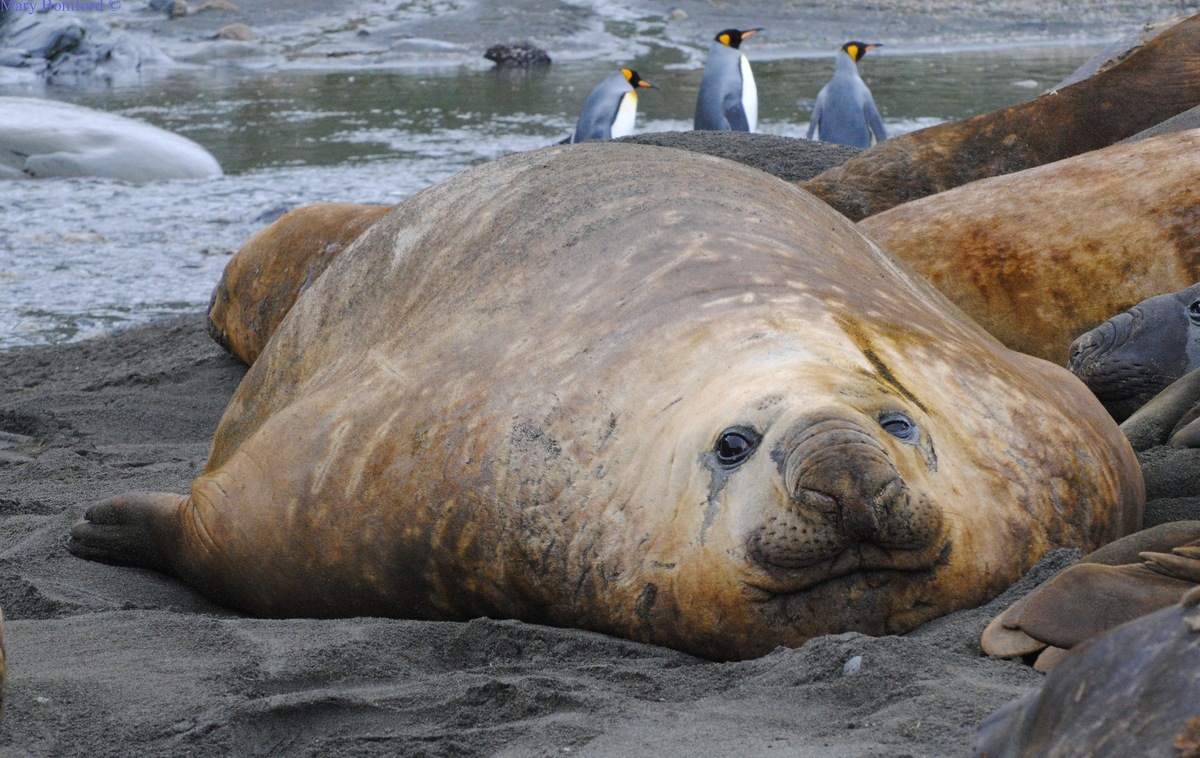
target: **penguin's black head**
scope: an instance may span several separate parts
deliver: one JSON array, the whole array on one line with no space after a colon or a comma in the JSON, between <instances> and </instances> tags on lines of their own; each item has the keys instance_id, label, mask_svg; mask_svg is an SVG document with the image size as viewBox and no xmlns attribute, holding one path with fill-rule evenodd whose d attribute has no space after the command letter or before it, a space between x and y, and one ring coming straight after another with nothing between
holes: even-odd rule
<instances>
[{"instance_id":1,"label":"penguin's black head","mask_svg":"<svg viewBox=\"0 0 1200 758\"><path fill-rule=\"evenodd\" d=\"M856 62L860 60L868 51L882 46L881 44L873 43L866 43L858 41L849 41L840 49L845 52Z\"/></svg>"},{"instance_id":2,"label":"penguin's black head","mask_svg":"<svg viewBox=\"0 0 1200 758\"><path fill-rule=\"evenodd\" d=\"M635 70L624 68L620 71L625 77L629 84L636 89L637 87L658 88L654 84L647 80L641 78Z\"/></svg>"},{"instance_id":3,"label":"penguin's black head","mask_svg":"<svg viewBox=\"0 0 1200 758\"><path fill-rule=\"evenodd\" d=\"M741 31L732 28L723 30L716 35L715 40L734 49L738 49L741 43L749 37L762 30L762 28L754 28Z\"/></svg>"}]
</instances>

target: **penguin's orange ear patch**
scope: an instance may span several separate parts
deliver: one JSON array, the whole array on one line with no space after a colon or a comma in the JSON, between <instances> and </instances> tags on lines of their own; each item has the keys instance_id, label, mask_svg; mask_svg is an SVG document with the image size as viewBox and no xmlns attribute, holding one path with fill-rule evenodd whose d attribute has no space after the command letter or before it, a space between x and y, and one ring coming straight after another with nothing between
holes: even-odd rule
<instances>
[{"instance_id":1,"label":"penguin's orange ear patch","mask_svg":"<svg viewBox=\"0 0 1200 758\"><path fill-rule=\"evenodd\" d=\"M858 61L860 57L860 48L856 45L851 44L847 48L847 52L853 60Z\"/></svg>"},{"instance_id":2,"label":"penguin's orange ear patch","mask_svg":"<svg viewBox=\"0 0 1200 758\"><path fill-rule=\"evenodd\" d=\"M731 36L727 33L723 33L718 36L718 41L727 46L731 46Z\"/></svg>"}]
</instances>

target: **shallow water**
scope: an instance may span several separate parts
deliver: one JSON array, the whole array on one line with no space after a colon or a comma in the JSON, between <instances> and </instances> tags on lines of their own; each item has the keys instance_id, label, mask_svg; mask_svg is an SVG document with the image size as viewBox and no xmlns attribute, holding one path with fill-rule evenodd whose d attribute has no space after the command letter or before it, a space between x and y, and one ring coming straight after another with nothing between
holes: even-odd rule
<instances>
[{"instance_id":1,"label":"shallow water","mask_svg":"<svg viewBox=\"0 0 1200 758\"><path fill-rule=\"evenodd\" d=\"M494 72L482 58L478 66L396 70L304 71L191 70L149 77L133 85L100 89L45 88L34 91L0 87L1 95L35 95L71 101L142 119L183 134L209 148L228 173L217 180L160 182L146 185L87 179L7 182L0 210L0 347L69 341L169 313L203 307L229 255L277 210L325 200L393 203L462 169L505 154L542 147L566 136L590 87L621 63L567 61L530 73ZM891 131L899 133L1024 101L1063 78L1096 51L1097 46L1057 47L918 55L870 54L859 66ZM833 70L831 58L756 61L761 132L803 137L814 95ZM628 64L660 88L640 93L638 132L689 129L701 71L677 49L659 48Z\"/></svg>"}]
</instances>

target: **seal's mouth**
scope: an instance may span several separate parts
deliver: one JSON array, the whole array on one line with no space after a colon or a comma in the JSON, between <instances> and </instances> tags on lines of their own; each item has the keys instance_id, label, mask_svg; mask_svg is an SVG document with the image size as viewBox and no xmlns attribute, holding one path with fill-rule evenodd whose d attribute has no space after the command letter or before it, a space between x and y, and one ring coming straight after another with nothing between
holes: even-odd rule
<instances>
[{"instance_id":1,"label":"seal's mouth","mask_svg":"<svg viewBox=\"0 0 1200 758\"><path fill-rule=\"evenodd\" d=\"M947 540L939 545L921 550L890 550L867 544L859 544L848 547L831 558L806 567L780 570L774 567L769 573L764 571L761 576L743 581L751 592L751 600L764 603L811 592L821 587L853 575L860 575L868 588L882 587L898 580L913 581L930 581L940 567L948 565L953 543Z\"/></svg>"}]
</instances>

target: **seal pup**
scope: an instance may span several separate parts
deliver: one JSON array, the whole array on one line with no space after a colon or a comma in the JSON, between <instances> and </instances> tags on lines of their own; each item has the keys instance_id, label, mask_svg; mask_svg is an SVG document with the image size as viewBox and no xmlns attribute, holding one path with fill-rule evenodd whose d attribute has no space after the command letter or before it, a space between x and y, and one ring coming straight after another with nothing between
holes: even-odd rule
<instances>
[{"instance_id":1,"label":"seal pup","mask_svg":"<svg viewBox=\"0 0 1200 758\"><path fill-rule=\"evenodd\" d=\"M816 136L820 141L865 148L887 139L886 129L870 91L858 73L857 62L869 51L882 45L852 41L844 44L837 54L834 75L820 90L816 99L806 137L811 140Z\"/></svg>"},{"instance_id":2,"label":"seal pup","mask_svg":"<svg viewBox=\"0 0 1200 758\"><path fill-rule=\"evenodd\" d=\"M1118 422L1124 421L1174 381L1200 366L1200 284L1195 284L1180 291L1148 298L1079 336L1070 346L1068 368L1087 385Z\"/></svg>"},{"instance_id":3,"label":"seal pup","mask_svg":"<svg viewBox=\"0 0 1200 758\"><path fill-rule=\"evenodd\" d=\"M1039 166L1104 147L1161 122L1200 103L1200 14L1167 29L1119 64L1086 79L1018 105L955 122L940 124L890 139L801 185L853 220L860 220L898 205L981 179Z\"/></svg>"},{"instance_id":4,"label":"seal pup","mask_svg":"<svg viewBox=\"0 0 1200 758\"><path fill-rule=\"evenodd\" d=\"M998 594L1052 547L1092 548L1131 531L1141 520L1144 489L1136 458L1100 403L1065 369L1005 349L926 283L822 203L786 182L733 162L676 150L598 141L517 154L472 169L407 199L362 235L297 301L235 392L215 434L208 463L187 494L133 493L94 504L73 531L69 549L79 556L170 571L220 602L262 616L341 617L363 615L465 620L482 615L588 629L719 659L749 658L829 632L897 633Z\"/></svg>"},{"instance_id":5,"label":"seal pup","mask_svg":"<svg viewBox=\"0 0 1200 758\"><path fill-rule=\"evenodd\" d=\"M985 179L896 207L859 222L859 228L928 278L945 295L1009 347L1065 366L1075 337L1146 298L1187 287L1200 279L1200 214L1196 213L1195 177L1200 173L1200 130L1190 130L1105 148L1025 171Z\"/></svg>"}]
</instances>

